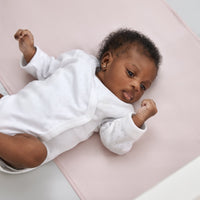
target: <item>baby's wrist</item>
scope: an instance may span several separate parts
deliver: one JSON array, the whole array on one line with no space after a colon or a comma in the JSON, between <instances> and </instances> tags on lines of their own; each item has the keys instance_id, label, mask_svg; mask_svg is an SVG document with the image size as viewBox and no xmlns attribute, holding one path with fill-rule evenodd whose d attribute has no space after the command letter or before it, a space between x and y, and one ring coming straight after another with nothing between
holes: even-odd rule
<instances>
[{"instance_id":1,"label":"baby's wrist","mask_svg":"<svg viewBox=\"0 0 200 200\"><path fill-rule=\"evenodd\" d=\"M146 121L143 117L136 113L137 114L133 114L132 117L133 121L137 127L141 128L145 121Z\"/></svg>"},{"instance_id":2,"label":"baby's wrist","mask_svg":"<svg viewBox=\"0 0 200 200\"><path fill-rule=\"evenodd\" d=\"M27 63L29 63L33 56L35 55L36 51L36 47L34 47L28 50L23 52L23 55Z\"/></svg>"}]
</instances>

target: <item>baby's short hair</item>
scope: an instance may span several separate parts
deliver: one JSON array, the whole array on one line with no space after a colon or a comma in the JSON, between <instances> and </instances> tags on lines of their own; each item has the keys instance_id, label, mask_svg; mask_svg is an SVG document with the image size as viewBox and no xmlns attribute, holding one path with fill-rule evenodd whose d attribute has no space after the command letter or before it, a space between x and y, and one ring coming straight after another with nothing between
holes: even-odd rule
<instances>
[{"instance_id":1,"label":"baby's short hair","mask_svg":"<svg viewBox=\"0 0 200 200\"><path fill-rule=\"evenodd\" d=\"M100 61L103 57L104 54L108 51L114 51L122 47L123 46L128 45L126 46L134 45L138 46L140 50L140 54L141 53L153 60L157 68L158 69L161 62L161 56L158 49L155 45L153 41L146 36L139 32L134 30L128 29L120 29L116 31L111 33L105 38L101 44L99 51L97 56Z\"/></svg>"}]
</instances>

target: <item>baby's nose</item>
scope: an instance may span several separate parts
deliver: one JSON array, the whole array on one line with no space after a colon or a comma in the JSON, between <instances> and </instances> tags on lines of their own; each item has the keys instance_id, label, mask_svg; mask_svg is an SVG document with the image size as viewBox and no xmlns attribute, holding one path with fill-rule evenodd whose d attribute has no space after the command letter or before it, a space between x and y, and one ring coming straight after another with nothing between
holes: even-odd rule
<instances>
[{"instance_id":1,"label":"baby's nose","mask_svg":"<svg viewBox=\"0 0 200 200\"><path fill-rule=\"evenodd\" d=\"M132 87L134 88L135 92L136 92L140 91L140 82L135 80L136 81L132 81Z\"/></svg>"}]
</instances>

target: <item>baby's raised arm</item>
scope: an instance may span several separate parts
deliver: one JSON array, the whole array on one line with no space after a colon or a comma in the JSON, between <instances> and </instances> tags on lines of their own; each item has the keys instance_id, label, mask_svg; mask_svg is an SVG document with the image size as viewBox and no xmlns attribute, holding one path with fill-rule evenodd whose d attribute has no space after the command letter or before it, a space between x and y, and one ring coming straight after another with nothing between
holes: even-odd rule
<instances>
[{"instance_id":1,"label":"baby's raised arm","mask_svg":"<svg viewBox=\"0 0 200 200\"><path fill-rule=\"evenodd\" d=\"M15 39L19 41L19 48L21 52L22 52L27 63L31 60L31 58L35 55L36 49L34 46L34 38L32 34L29 30L25 29L26 30L20 29L15 33L15 36L14 34Z\"/></svg>"},{"instance_id":2,"label":"baby's raised arm","mask_svg":"<svg viewBox=\"0 0 200 200\"><path fill-rule=\"evenodd\" d=\"M23 69L34 77L39 80L42 80L47 78L53 74L57 69L63 67L62 63L62 59L64 58L70 62L73 62L73 59L70 58L75 54L71 53L71 55L68 54L67 58L61 56L57 58L50 56L43 51L37 46L37 48L34 44L34 38L32 34L29 30L25 29L26 30L20 29L15 33L14 37L18 42L19 40L19 48L22 53L23 53L23 57L21 60L20 65Z\"/></svg>"},{"instance_id":3,"label":"baby's raised arm","mask_svg":"<svg viewBox=\"0 0 200 200\"><path fill-rule=\"evenodd\" d=\"M132 117L133 120L136 125L136 126L141 127L147 119L151 117L157 113L157 108L155 102L151 99L146 99L142 101L141 106L136 113Z\"/></svg>"}]
</instances>

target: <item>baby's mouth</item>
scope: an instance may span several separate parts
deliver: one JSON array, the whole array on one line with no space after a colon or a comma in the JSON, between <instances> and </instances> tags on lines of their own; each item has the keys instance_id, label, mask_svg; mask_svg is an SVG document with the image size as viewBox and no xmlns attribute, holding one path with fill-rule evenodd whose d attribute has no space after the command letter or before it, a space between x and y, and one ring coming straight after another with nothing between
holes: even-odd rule
<instances>
[{"instance_id":1,"label":"baby's mouth","mask_svg":"<svg viewBox=\"0 0 200 200\"><path fill-rule=\"evenodd\" d=\"M124 99L129 102L133 101L134 97L134 95L132 91L129 91L123 90L122 93Z\"/></svg>"}]
</instances>

